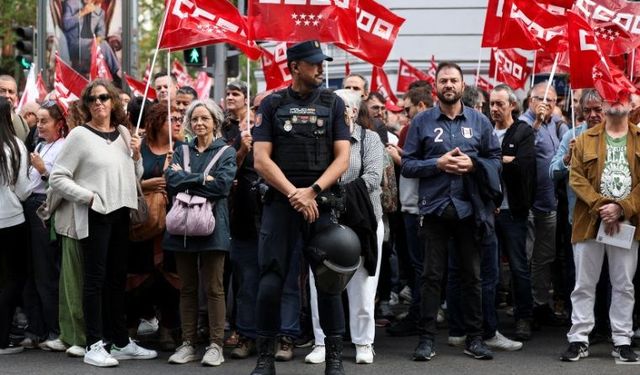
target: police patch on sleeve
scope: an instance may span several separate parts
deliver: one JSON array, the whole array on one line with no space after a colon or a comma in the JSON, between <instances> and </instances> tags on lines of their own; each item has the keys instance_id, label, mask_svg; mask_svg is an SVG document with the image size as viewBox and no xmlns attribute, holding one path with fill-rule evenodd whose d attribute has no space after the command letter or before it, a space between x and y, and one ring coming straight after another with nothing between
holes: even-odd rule
<instances>
[{"instance_id":1,"label":"police patch on sleeve","mask_svg":"<svg viewBox=\"0 0 640 375\"><path fill-rule=\"evenodd\" d=\"M256 127L260 127L262 123L262 115L263 114L259 113L256 115L255 122L254 126Z\"/></svg>"}]
</instances>

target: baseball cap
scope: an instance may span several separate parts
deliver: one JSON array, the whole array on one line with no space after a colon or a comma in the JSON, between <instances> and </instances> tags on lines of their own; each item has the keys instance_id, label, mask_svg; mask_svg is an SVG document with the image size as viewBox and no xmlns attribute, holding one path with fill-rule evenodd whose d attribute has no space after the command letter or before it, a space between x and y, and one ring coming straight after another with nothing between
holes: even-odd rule
<instances>
[{"instance_id":1,"label":"baseball cap","mask_svg":"<svg viewBox=\"0 0 640 375\"><path fill-rule=\"evenodd\" d=\"M246 83L245 82L240 80L236 80L231 82L227 84L227 89L240 91L246 96L248 91L248 87Z\"/></svg>"},{"instance_id":2,"label":"baseball cap","mask_svg":"<svg viewBox=\"0 0 640 375\"><path fill-rule=\"evenodd\" d=\"M317 63L321 62L325 60L329 61L333 61L333 58L328 56L324 54L320 46L320 43L316 40L308 40L310 41L301 42L291 46L287 50L287 59L289 62L292 61L303 60L310 63Z\"/></svg>"}]
</instances>

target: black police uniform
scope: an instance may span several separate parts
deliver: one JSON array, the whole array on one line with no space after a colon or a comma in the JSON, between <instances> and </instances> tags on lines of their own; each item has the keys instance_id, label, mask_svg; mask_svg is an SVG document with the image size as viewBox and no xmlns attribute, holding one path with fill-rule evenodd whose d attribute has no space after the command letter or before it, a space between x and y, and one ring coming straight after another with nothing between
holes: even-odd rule
<instances>
[{"instance_id":1,"label":"black police uniform","mask_svg":"<svg viewBox=\"0 0 640 375\"><path fill-rule=\"evenodd\" d=\"M349 129L344 120L345 106L342 100L328 90L317 89L304 98L289 87L265 98L261 105L253 132L253 142L272 142L271 158L283 172L289 181L297 187L309 187L321 176L333 160L333 142L350 139ZM261 271L256 311L258 336L274 337L280 329L280 300L292 253L305 245L316 230L330 223L330 208L319 206L320 217L314 224L308 224L302 215L291 206L287 197L274 188L270 188L264 207L259 238L259 263ZM321 326L327 336L344 334L345 326L340 296L319 293L318 300Z\"/></svg>"}]
</instances>

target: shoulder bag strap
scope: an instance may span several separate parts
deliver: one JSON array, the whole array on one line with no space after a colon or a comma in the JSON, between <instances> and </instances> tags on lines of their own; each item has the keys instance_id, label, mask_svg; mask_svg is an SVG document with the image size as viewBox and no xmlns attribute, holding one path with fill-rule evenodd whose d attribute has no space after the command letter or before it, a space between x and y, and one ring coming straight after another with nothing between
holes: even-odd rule
<instances>
[{"instance_id":1,"label":"shoulder bag strap","mask_svg":"<svg viewBox=\"0 0 640 375\"><path fill-rule=\"evenodd\" d=\"M361 127L361 131L360 150L360 156L361 164L359 176L360 178L363 174L364 168L364 144L366 133L366 129L363 127Z\"/></svg>"},{"instance_id":2,"label":"shoulder bag strap","mask_svg":"<svg viewBox=\"0 0 640 375\"><path fill-rule=\"evenodd\" d=\"M189 146L185 144L183 146L182 144L183 156L183 167L185 171L186 172L190 173L191 172L190 163L190 157Z\"/></svg>"},{"instance_id":3,"label":"shoulder bag strap","mask_svg":"<svg viewBox=\"0 0 640 375\"><path fill-rule=\"evenodd\" d=\"M206 177L222 155L225 150L231 146L225 145L216 153L203 172Z\"/></svg>"}]
</instances>

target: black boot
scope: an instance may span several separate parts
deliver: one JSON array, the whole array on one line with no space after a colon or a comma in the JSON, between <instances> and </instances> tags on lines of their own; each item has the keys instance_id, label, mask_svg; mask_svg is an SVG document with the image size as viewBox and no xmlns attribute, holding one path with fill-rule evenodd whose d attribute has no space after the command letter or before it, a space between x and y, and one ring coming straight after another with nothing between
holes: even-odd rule
<instances>
[{"instance_id":1,"label":"black boot","mask_svg":"<svg viewBox=\"0 0 640 375\"><path fill-rule=\"evenodd\" d=\"M343 340L342 336L330 336L325 338L325 345L326 353L325 358L326 364L325 371L325 375L345 375L344 369L342 363Z\"/></svg>"},{"instance_id":2,"label":"black boot","mask_svg":"<svg viewBox=\"0 0 640 375\"><path fill-rule=\"evenodd\" d=\"M257 349L258 353L258 357L256 366L250 375L276 375L274 360L274 350L276 342L276 337L270 337L258 336L256 342Z\"/></svg>"}]
</instances>

